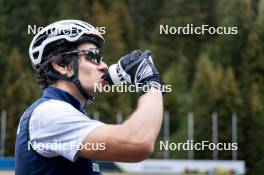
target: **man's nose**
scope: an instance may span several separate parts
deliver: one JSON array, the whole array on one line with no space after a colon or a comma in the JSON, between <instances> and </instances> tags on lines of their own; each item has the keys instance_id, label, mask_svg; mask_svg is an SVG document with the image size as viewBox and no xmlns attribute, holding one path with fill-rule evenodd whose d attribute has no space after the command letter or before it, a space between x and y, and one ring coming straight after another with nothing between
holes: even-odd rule
<instances>
[{"instance_id":1,"label":"man's nose","mask_svg":"<svg viewBox=\"0 0 264 175\"><path fill-rule=\"evenodd\" d=\"M101 62L98 66L98 70L103 71L104 71L109 67L105 64L107 63Z\"/></svg>"}]
</instances>

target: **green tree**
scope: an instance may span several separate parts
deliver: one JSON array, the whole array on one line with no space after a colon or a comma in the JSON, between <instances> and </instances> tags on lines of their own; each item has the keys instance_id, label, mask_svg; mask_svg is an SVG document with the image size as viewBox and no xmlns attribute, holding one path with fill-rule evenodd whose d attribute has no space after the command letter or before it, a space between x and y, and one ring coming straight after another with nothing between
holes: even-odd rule
<instances>
[{"instance_id":1,"label":"green tree","mask_svg":"<svg viewBox=\"0 0 264 175\"><path fill-rule=\"evenodd\" d=\"M194 113L195 117L195 141L199 142L205 140L211 141L212 136L210 131L212 130L210 123L211 123L211 116L213 112L217 112L218 116L219 124L219 142L231 142L231 117L232 113L238 110L242 103L237 83L236 82L233 70L229 67L226 71L221 65L215 65L210 61L206 55L202 55L199 60L197 64L197 68L192 88L193 97L192 102L192 109ZM199 158L211 158L211 151L207 150L203 151L197 151L195 155ZM231 152L226 152L224 151L219 153L219 159L231 159Z\"/></svg>"},{"instance_id":2,"label":"green tree","mask_svg":"<svg viewBox=\"0 0 264 175\"><path fill-rule=\"evenodd\" d=\"M210 53L209 56L215 60L213 61L219 62L226 67L228 66L232 66L235 72L239 74L239 69L241 62L241 50L244 50L245 44L247 39L248 33L252 25L253 17L254 19L254 14L249 0L235 0L233 1L221 0L215 2L215 7L214 20L213 24L216 26L229 27L237 27L238 34L232 35L218 35L214 37L216 38L207 44L209 44L207 49Z\"/></svg>"},{"instance_id":3,"label":"green tree","mask_svg":"<svg viewBox=\"0 0 264 175\"><path fill-rule=\"evenodd\" d=\"M139 48L148 48L151 44L151 35L153 32L153 28L155 28L160 18L162 13L161 12L163 8L163 5L165 1L161 0L152 0L151 2L147 1L136 0L130 1L131 0L126 0L125 3L127 7L127 11L128 11L133 23L133 31L135 31L136 35L135 34L133 39L134 43L134 47L135 46Z\"/></svg>"},{"instance_id":4,"label":"green tree","mask_svg":"<svg viewBox=\"0 0 264 175\"><path fill-rule=\"evenodd\" d=\"M8 62L3 82L3 90L1 93L1 108L7 111L7 129L8 133L6 137L6 155L14 155L14 146L17 128L19 120L22 114L29 104L31 104L33 99L36 99L40 94L35 84L34 78L27 72L25 70L22 64L20 54L17 48L14 48L11 53Z\"/></svg>"},{"instance_id":5,"label":"green tree","mask_svg":"<svg viewBox=\"0 0 264 175\"><path fill-rule=\"evenodd\" d=\"M264 81L263 77L264 71L263 56L263 33L264 29L263 27L264 1L260 0L258 3L258 8L255 9L255 18L249 31L246 42L246 46L242 53L242 61L240 69L241 75L241 79L240 83L241 89L243 93L243 99L244 101L242 111L243 122L241 122L241 129L245 138L241 144L241 149L240 153L241 159L245 159L247 163L248 170L248 174L262 174L259 172L263 172L263 165L264 159L262 158L264 153L264 149L263 148L264 142L256 136L261 135L261 131L264 125L263 117L264 113L263 106L264 102L263 98L264 86Z\"/></svg>"},{"instance_id":6,"label":"green tree","mask_svg":"<svg viewBox=\"0 0 264 175\"><path fill-rule=\"evenodd\" d=\"M0 47L0 82L2 82L4 75L5 67L6 61L7 63L7 59L8 45L3 41L6 41L8 38L7 33L8 35L8 31L7 26L6 27L8 17L7 12L6 5L5 7L6 2L3 0L1 1L0 2L0 27ZM0 92L3 91L2 86L0 86Z\"/></svg>"},{"instance_id":7,"label":"green tree","mask_svg":"<svg viewBox=\"0 0 264 175\"><path fill-rule=\"evenodd\" d=\"M211 133L207 131L211 131L211 125L207 125L212 122L211 121L211 115L214 111L212 108L213 104L212 102L214 97L218 94L217 91L217 84L215 84L215 79L214 77L212 78L214 75L213 70L213 66L206 55L202 55L197 64L197 68L192 88L192 94L193 92L192 98L193 98L192 102L192 106L193 106L192 110L194 113L194 119L195 123L194 124L195 132L194 141L196 142L200 142L204 140L211 140ZM204 151L196 151L195 153L195 157L198 158L211 158L211 154L210 151L206 150Z\"/></svg>"},{"instance_id":8,"label":"green tree","mask_svg":"<svg viewBox=\"0 0 264 175\"><path fill-rule=\"evenodd\" d=\"M202 2L197 0L193 1L189 1L180 0L176 1L172 0L169 0L164 2L160 17L157 24L154 28L152 38L154 55L158 58L156 62L161 72L162 73L166 71L168 65L175 63L183 56L188 62L188 73L187 78L190 82L192 80L195 71L195 67L200 51L203 47L203 44L207 42L208 38L209 37L201 35L169 34L165 34L162 29L164 27L184 27L189 24L193 24L195 26L199 26L203 24L210 24L211 9L212 5L212 1L203 0L203 4Z\"/></svg>"},{"instance_id":9,"label":"green tree","mask_svg":"<svg viewBox=\"0 0 264 175\"><path fill-rule=\"evenodd\" d=\"M91 10L91 16L86 21L92 21L92 24L99 27L105 27L106 33L103 35L105 39L105 45L103 49L104 55L104 61L109 65L117 62L121 56L126 54L131 51L131 47L133 44L132 40L133 36L131 21L127 13L126 8L122 2L116 1L107 2L103 3L102 1L96 0L92 3ZM92 111L96 110L100 112L102 116L104 121L109 122L115 122L115 113L122 110L125 115L129 114L136 105L131 99L136 99L135 94L133 93L106 93L103 95L101 95L96 98L96 103L92 105ZM87 107L88 111L91 111L91 108Z\"/></svg>"}]
</instances>

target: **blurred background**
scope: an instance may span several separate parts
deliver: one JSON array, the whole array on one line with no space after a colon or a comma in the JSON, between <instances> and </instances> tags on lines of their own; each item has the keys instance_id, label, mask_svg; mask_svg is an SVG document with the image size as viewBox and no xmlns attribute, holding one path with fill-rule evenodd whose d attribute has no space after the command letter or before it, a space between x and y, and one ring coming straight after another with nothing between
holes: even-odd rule
<instances>
[{"instance_id":1,"label":"blurred background","mask_svg":"<svg viewBox=\"0 0 264 175\"><path fill-rule=\"evenodd\" d=\"M0 85L1 137L1 156L14 156L14 147L16 131L19 120L25 109L42 94L42 89L36 84L34 74L29 61L28 48L34 35L29 26L43 27L53 22L63 19L80 19L88 22L97 27L105 27L105 35L104 60L109 65L115 62L122 56L136 49L151 49L153 54L153 59L165 83L172 85L172 91L164 96L165 122L158 140L168 140L172 142L185 142L190 138L197 142L204 140L215 142L238 142L238 152L226 151L213 152L209 150L201 151L160 151L158 141L155 153L151 158L156 159L164 158L169 159L216 160L244 160L246 164L246 175L264 175L264 140L263 136L264 126L264 0L154 0L150 1L144 0L59 0L55 1L39 0L0 0ZM122 122L136 107L138 95L134 93L106 93L97 97L94 103L86 108L89 116L107 123ZM202 25L238 27L238 34L234 35L160 35L160 25L179 26L186 26L187 24Z\"/></svg>"}]
</instances>

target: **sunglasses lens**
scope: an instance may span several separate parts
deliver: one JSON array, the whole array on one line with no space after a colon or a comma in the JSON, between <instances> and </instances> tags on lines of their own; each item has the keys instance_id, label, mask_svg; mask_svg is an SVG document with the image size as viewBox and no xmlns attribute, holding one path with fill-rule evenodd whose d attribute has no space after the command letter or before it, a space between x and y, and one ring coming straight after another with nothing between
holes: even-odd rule
<instances>
[{"instance_id":1,"label":"sunglasses lens","mask_svg":"<svg viewBox=\"0 0 264 175\"><path fill-rule=\"evenodd\" d=\"M90 49L92 50L87 50L86 53L86 58L93 62L97 64L100 64L103 58L102 53L99 49Z\"/></svg>"}]
</instances>

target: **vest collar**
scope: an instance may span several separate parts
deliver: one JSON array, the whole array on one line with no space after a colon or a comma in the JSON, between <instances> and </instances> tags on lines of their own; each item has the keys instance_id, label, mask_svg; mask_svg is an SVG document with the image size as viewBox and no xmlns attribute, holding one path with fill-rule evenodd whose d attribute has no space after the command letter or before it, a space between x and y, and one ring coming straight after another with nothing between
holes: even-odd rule
<instances>
[{"instance_id":1,"label":"vest collar","mask_svg":"<svg viewBox=\"0 0 264 175\"><path fill-rule=\"evenodd\" d=\"M75 107L76 109L84 113L83 107L80 102L79 100L78 100L73 96L69 93L61 89L54 87L48 87L46 88L45 88L44 92L43 97L46 98L54 99L63 101L68 103Z\"/></svg>"}]
</instances>

